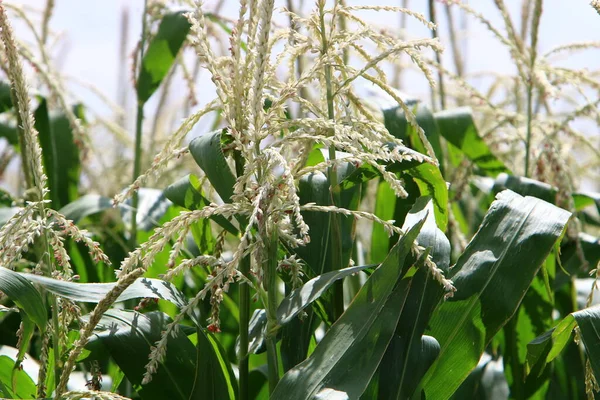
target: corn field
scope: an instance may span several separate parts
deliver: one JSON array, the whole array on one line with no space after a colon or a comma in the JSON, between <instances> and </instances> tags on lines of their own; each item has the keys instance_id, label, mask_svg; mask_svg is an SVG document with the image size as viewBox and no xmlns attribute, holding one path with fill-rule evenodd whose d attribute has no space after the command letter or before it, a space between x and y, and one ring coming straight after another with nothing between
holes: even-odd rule
<instances>
[{"instance_id":1,"label":"corn field","mask_svg":"<svg viewBox=\"0 0 600 400\"><path fill-rule=\"evenodd\" d=\"M400 1L395 6L345 0L245 0L235 1L143 0L142 15L122 14L118 97L104 92L101 82L86 83L62 71L56 49L63 38L52 18L61 0L40 1L38 8L7 0L0 4L0 397L10 399L355 400L396 399L593 399L600 394L600 308L595 297L600 269L600 70L597 65L565 66L561 59L600 52L600 42L591 40L541 48L544 11L557 6L552 0L490 0L499 19L481 12L479 2L459 0ZM508 73L472 71L465 47L465 23L483 28L506 52L512 67ZM84 87L111 112L101 113L72 91L73 83ZM136 43L128 43L126 33L130 17L142 21ZM586 11L600 21L600 2L593 0ZM394 21L389 27L371 21Z\"/></svg>"}]
</instances>

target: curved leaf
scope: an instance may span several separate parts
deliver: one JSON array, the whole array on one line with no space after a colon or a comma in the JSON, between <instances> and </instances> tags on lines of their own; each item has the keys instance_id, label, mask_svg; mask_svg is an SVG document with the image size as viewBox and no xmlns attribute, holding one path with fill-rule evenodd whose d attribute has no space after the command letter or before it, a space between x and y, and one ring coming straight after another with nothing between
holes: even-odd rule
<instances>
[{"instance_id":1,"label":"curved leaf","mask_svg":"<svg viewBox=\"0 0 600 400\"><path fill-rule=\"evenodd\" d=\"M416 167L410 168L407 172L415 181L420 190L421 196L430 196L433 201L436 223L440 230L445 231L448 223L448 204L449 200L447 184L443 177L439 168L429 163L424 163Z\"/></svg>"},{"instance_id":2,"label":"curved leaf","mask_svg":"<svg viewBox=\"0 0 600 400\"><path fill-rule=\"evenodd\" d=\"M309 399L323 395L327 392L345 392L348 398L357 398L363 393L376 369L391 339L404 305L411 281L410 276L415 266L404 262L423 223L420 223L405 235L392 250L389 256L369 278L348 308L329 330L309 358L287 372L272 393L272 400L284 399L288 400Z\"/></svg>"},{"instance_id":3,"label":"curved leaf","mask_svg":"<svg viewBox=\"0 0 600 400\"><path fill-rule=\"evenodd\" d=\"M107 197L94 194L87 194L68 204L58 211L68 219L72 220L76 223L86 217L103 211L112 208L112 199Z\"/></svg>"},{"instance_id":4,"label":"curved leaf","mask_svg":"<svg viewBox=\"0 0 600 400\"><path fill-rule=\"evenodd\" d=\"M211 184L224 202L230 203L233 193L233 189L236 179L231 170L223 153L221 145L221 131L218 130L213 132L205 134L192 140L189 146L190 152L196 162L204 172Z\"/></svg>"},{"instance_id":5,"label":"curved leaf","mask_svg":"<svg viewBox=\"0 0 600 400\"><path fill-rule=\"evenodd\" d=\"M432 318L429 334L437 339L441 346L440 356L429 370L421 383L427 398L448 399L476 365L487 344L512 316L545 259L561 236L570 217L570 213L536 198L524 197L508 190L499 194L486 215L482 224L453 269L452 278L457 289L455 297L439 305Z\"/></svg>"},{"instance_id":6,"label":"curved leaf","mask_svg":"<svg viewBox=\"0 0 600 400\"><path fill-rule=\"evenodd\" d=\"M137 83L137 95L139 103L143 104L151 97L167 74L175 61L176 57L186 38L190 28L190 24L183 12L165 14L159 26L157 34L152 38L142 61L139 75Z\"/></svg>"},{"instance_id":7,"label":"curved leaf","mask_svg":"<svg viewBox=\"0 0 600 400\"><path fill-rule=\"evenodd\" d=\"M42 276L31 274L13 272L27 280L43 286L47 290L59 296L78 302L83 302L96 303L100 301L105 297L107 293L115 287L116 283L80 283L58 280ZM135 282L128 287L119 297L116 301L119 302L136 298L150 298L166 300L176 305L180 308L188 304L185 297L172 283L158 279L144 278L138 278Z\"/></svg>"}]
</instances>

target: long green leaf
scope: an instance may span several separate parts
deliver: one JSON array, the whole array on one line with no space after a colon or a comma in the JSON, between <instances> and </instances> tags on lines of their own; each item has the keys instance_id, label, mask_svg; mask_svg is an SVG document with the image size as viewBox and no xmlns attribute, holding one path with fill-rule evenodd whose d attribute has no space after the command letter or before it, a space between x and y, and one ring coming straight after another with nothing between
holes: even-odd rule
<instances>
[{"instance_id":1,"label":"long green leaf","mask_svg":"<svg viewBox=\"0 0 600 400\"><path fill-rule=\"evenodd\" d=\"M148 100L157 89L171 68L185 40L190 28L190 24L183 12L165 14L159 26L157 34L152 38L142 61L139 75L137 83L137 93L138 101L143 104Z\"/></svg>"},{"instance_id":2,"label":"long green leaf","mask_svg":"<svg viewBox=\"0 0 600 400\"><path fill-rule=\"evenodd\" d=\"M441 346L440 355L421 383L427 398L448 399L476 365L485 347L514 313L543 262L561 236L570 217L570 213L538 199L530 197L524 197L507 190L497 196L479 229L454 267L452 278L457 289L455 297L439 306L432 317L429 334L437 339Z\"/></svg>"},{"instance_id":3,"label":"long green leaf","mask_svg":"<svg viewBox=\"0 0 600 400\"><path fill-rule=\"evenodd\" d=\"M52 206L56 209L63 207L78 197L78 188L81 166L79 156L79 149L75 143L72 129L66 116L60 115L50 118L46 100L43 99L35 112L35 126L39 133L40 144L42 148L42 155L45 172L48 177L48 184ZM76 115L83 119L82 106L77 106L74 111Z\"/></svg>"},{"instance_id":4,"label":"long green leaf","mask_svg":"<svg viewBox=\"0 0 600 400\"><path fill-rule=\"evenodd\" d=\"M105 297L107 293L115 287L116 283L79 283L59 280L32 274L11 272L27 280L43 286L47 290L59 296L78 302L83 302L96 303L100 301ZM135 282L128 287L119 297L116 301L119 302L136 298L150 298L166 300L174 304L180 308L186 305L187 301L183 294L171 283L157 279L143 278L138 278Z\"/></svg>"},{"instance_id":5,"label":"long green leaf","mask_svg":"<svg viewBox=\"0 0 600 400\"><path fill-rule=\"evenodd\" d=\"M197 367L194 384L194 391L190 398L198 399L219 400L235 400L238 396L238 385L234 374L225 352L217 340L211 333L198 329L197 338Z\"/></svg>"},{"instance_id":6,"label":"long green leaf","mask_svg":"<svg viewBox=\"0 0 600 400\"><path fill-rule=\"evenodd\" d=\"M425 338L423 335L433 311L444 295L444 288L433 279L428 269L423 268L415 273L406 302L406 306L402 312L392 340L380 365L379 380L379 399L400 399L409 398L417 387L418 383L439 353L439 343L433 338ZM406 231L424 219L424 224L417 238L418 243L429 250L433 260L440 269L447 273L449 268L450 260L450 243L443 233L436 226L433 203L429 197L422 197L417 200L407 217L403 229Z\"/></svg>"},{"instance_id":7,"label":"long green leaf","mask_svg":"<svg viewBox=\"0 0 600 400\"><path fill-rule=\"evenodd\" d=\"M410 277L415 267L404 262L423 223L420 223L405 235L392 250L389 256L369 278L349 307L329 330L309 358L287 372L274 390L271 400L285 399L289 400L312 399L316 396L324 396L328 392L345 392L349 398L357 398L363 393L376 369L391 339L404 305L411 281Z\"/></svg>"}]
</instances>

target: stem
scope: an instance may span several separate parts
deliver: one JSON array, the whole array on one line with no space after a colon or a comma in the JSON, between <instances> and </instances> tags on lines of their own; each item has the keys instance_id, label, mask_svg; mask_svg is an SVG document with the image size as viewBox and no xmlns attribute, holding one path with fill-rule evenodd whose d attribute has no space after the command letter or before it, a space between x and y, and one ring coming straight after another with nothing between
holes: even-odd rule
<instances>
[{"instance_id":1,"label":"stem","mask_svg":"<svg viewBox=\"0 0 600 400\"><path fill-rule=\"evenodd\" d=\"M142 127L144 116L143 103L138 99L136 124L135 145L134 166L132 182L134 182L141 173L141 161L142 139ZM132 199L131 222L130 238L129 240L130 248L133 249L137 246L137 210L139 203L139 195L137 189L133 194ZM146 24L147 0L145 0L142 18L142 30L140 44L140 69L143 63L146 32Z\"/></svg>"},{"instance_id":2,"label":"stem","mask_svg":"<svg viewBox=\"0 0 600 400\"><path fill-rule=\"evenodd\" d=\"M57 296L48 292L51 305L52 337L52 343L54 359L54 376L55 382L57 385L62 373L60 351L60 327L58 315L59 314ZM39 257L40 259L46 258L48 272L48 276L52 277L55 270L54 265L51 258L52 250L49 243L47 230L44 230L44 233L39 237L42 241L41 246L42 252ZM38 208L40 214L43 218L46 214L44 204L40 201Z\"/></svg>"},{"instance_id":3,"label":"stem","mask_svg":"<svg viewBox=\"0 0 600 400\"><path fill-rule=\"evenodd\" d=\"M438 86L440 101L441 108L443 111L446 107L446 103L444 85L443 76L441 68L437 70L438 74ZM429 0L429 18L432 23L436 24L435 0ZM431 88L432 96L432 105L433 111L436 111L437 109L435 102L435 91L433 87ZM442 63L441 55L438 53L440 52L435 52L436 61L441 67ZM432 31L432 38L437 39L438 37L437 32L437 28Z\"/></svg>"},{"instance_id":4,"label":"stem","mask_svg":"<svg viewBox=\"0 0 600 400\"><path fill-rule=\"evenodd\" d=\"M302 76L304 69L304 60L301 54L295 59L296 69L296 76L298 80ZM299 92L300 97L304 99L308 99L308 95L306 87L302 85ZM295 9L294 4L292 0L287 0L286 8L292 13L296 13ZM290 24L290 28L294 31L299 29L295 21L292 17L291 13L289 17ZM291 36L291 43L295 45L296 40ZM302 111L299 107L299 119L301 116Z\"/></svg>"},{"instance_id":5,"label":"stem","mask_svg":"<svg viewBox=\"0 0 600 400\"><path fill-rule=\"evenodd\" d=\"M330 213L330 218L332 250L332 269L340 269L344 267L342 264L341 229L340 218L336 213ZM337 167L335 163L336 157L334 146L329 146L329 158L332 163L328 168L327 175L330 185L331 201L334 206L340 206L340 190L338 183ZM325 76L328 117L331 120L335 120L335 115L332 82L332 69L330 64L326 63L324 67ZM333 286L333 312L334 320L336 320L344 313L343 292L343 281L338 281ZM319 1L320 22L320 26L322 46L322 54L327 56L329 45L325 31L325 22L324 1ZM333 131L329 135L331 136L335 135Z\"/></svg>"},{"instance_id":6,"label":"stem","mask_svg":"<svg viewBox=\"0 0 600 400\"><path fill-rule=\"evenodd\" d=\"M525 162L524 173L524 177L529 177L529 167L530 161L532 128L533 100L533 89L532 78L530 74L528 85L527 83L527 121L526 144Z\"/></svg>"},{"instance_id":7,"label":"stem","mask_svg":"<svg viewBox=\"0 0 600 400\"><path fill-rule=\"evenodd\" d=\"M538 32L542 10L542 6L543 0L536 0L534 6L532 21L531 34L530 61L527 88L527 129L526 144L525 167L525 177L529 177L529 167L531 154L532 121L533 123L533 95L534 83L533 78L537 55Z\"/></svg>"},{"instance_id":8,"label":"stem","mask_svg":"<svg viewBox=\"0 0 600 400\"><path fill-rule=\"evenodd\" d=\"M278 306L277 297L277 262L278 234L277 230L273 229L270 240L267 247L267 267L265 271L265 278L267 294L267 302L266 306L267 318L267 335L266 339L268 366L268 370L269 392L272 393L277 385L279 378L278 356L276 344L276 339L278 327L276 315L276 311Z\"/></svg>"},{"instance_id":9,"label":"stem","mask_svg":"<svg viewBox=\"0 0 600 400\"><path fill-rule=\"evenodd\" d=\"M240 311L239 334L240 353L239 358L239 396L240 400L248 400L249 364L248 344L249 340L248 338L250 305L250 292L249 284L242 282L239 288L239 307ZM250 259L248 255L242 259L239 268L240 272L245 276L248 277L250 270Z\"/></svg>"},{"instance_id":10,"label":"stem","mask_svg":"<svg viewBox=\"0 0 600 400\"><path fill-rule=\"evenodd\" d=\"M445 8L448 24L448 28L453 58L456 72L457 76L462 77L464 76L464 71L463 56L459 48L455 25L451 7L449 4L445 4Z\"/></svg>"}]
</instances>

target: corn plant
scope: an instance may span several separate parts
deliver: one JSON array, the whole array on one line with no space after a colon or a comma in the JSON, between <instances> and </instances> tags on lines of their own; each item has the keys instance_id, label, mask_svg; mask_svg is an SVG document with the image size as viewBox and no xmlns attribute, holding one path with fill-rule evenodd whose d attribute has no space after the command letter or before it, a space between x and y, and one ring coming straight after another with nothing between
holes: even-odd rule
<instances>
[{"instance_id":1,"label":"corn plant","mask_svg":"<svg viewBox=\"0 0 600 400\"><path fill-rule=\"evenodd\" d=\"M570 124L585 117L598 122L597 99L588 99L600 86L596 73L555 66L551 59L556 53L597 49L598 43L571 44L543 54L538 51L538 31L544 8L541 0L523 1L520 32L502 0L494 1L504 23L503 31L462 1L430 2L428 17L405 7L348 4L343 0L316 0L311 9L290 1L281 9L271 0L240 0L238 14L232 20L198 2L181 1L177 9L160 2L145 1L141 36L133 57L135 133L128 138L121 109L112 123L92 114L84 104L73 104L60 73L52 67L47 46L54 1L48 1L38 28L24 7L0 3L1 66L8 83L0 84L0 133L8 143L3 159L19 158L22 184L0 197L0 282L4 316L0 322L0 392L5 398L194 399L333 399L594 398L600 374L597 327L600 315L593 298L600 256L598 236L600 194L576 190L580 176L597 178L599 155L591 139ZM507 48L516 66L516 76L499 76L486 93L471 85L453 32L453 11L459 11L485 25ZM155 136L170 88L179 70L187 89L183 120L164 137ZM433 32L431 36L413 39L366 23L364 13L390 13L412 18ZM417 70L431 86L431 104L402 92L388 80L389 70ZM454 67L442 65L436 7L446 7ZM215 97L198 106L195 76L200 69L208 71ZM8 18L9 13L29 25L37 42L32 46L17 40ZM93 132L110 132L118 148L111 160L105 159ZM32 66L42 93L34 99L23 63ZM188 141L189 133L209 117L215 118L211 128ZM589 159L586 169L572 160L571 148ZM554 109L549 99L562 99L570 107ZM93 185L109 176L114 179L99 191ZM576 300L578 284L592 287ZM274 22L279 15L288 21L287 27ZM156 111L148 100L160 97ZM74 384L83 375L87 388ZM562 95L571 87L579 96Z\"/></svg>"}]
</instances>

